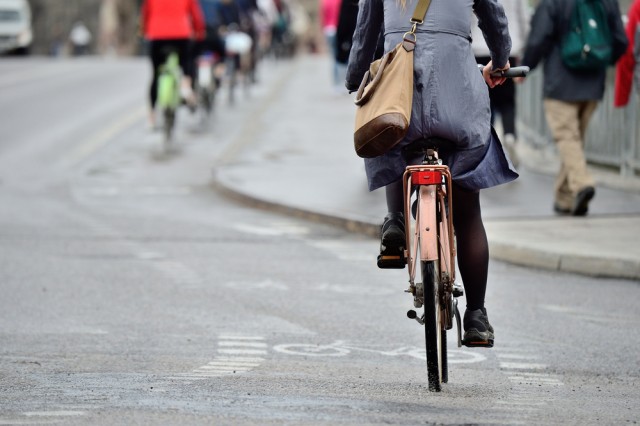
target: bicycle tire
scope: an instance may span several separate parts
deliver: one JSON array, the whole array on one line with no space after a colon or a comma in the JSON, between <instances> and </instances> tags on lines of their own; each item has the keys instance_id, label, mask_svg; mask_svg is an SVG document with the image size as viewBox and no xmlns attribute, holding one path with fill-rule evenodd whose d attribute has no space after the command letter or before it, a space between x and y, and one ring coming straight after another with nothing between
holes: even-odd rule
<instances>
[{"instance_id":1,"label":"bicycle tire","mask_svg":"<svg viewBox=\"0 0 640 426\"><path fill-rule=\"evenodd\" d=\"M448 383L448 361L447 340L447 336L445 328L441 328L441 340L442 344L441 357L441 365L442 375L441 377L442 383Z\"/></svg>"},{"instance_id":2,"label":"bicycle tire","mask_svg":"<svg viewBox=\"0 0 640 426\"><path fill-rule=\"evenodd\" d=\"M170 153L171 147L173 136L173 132L175 124L175 120L176 110L169 108L165 108L163 112L164 119L163 121L164 143L164 147L165 153Z\"/></svg>"},{"instance_id":3,"label":"bicycle tire","mask_svg":"<svg viewBox=\"0 0 640 426\"><path fill-rule=\"evenodd\" d=\"M441 386L443 375L443 330L441 318L442 311L440 306L439 271L438 261L421 261L421 266L422 280L424 291L424 319L425 335L426 357L429 390L437 392L441 391Z\"/></svg>"}]
</instances>

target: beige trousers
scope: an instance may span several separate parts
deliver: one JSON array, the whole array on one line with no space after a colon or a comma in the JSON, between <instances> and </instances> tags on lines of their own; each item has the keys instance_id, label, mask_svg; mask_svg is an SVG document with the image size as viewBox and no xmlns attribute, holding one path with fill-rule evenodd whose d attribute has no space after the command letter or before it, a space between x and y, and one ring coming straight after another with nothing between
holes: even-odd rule
<instances>
[{"instance_id":1,"label":"beige trousers","mask_svg":"<svg viewBox=\"0 0 640 426\"><path fill-rule=\"evenodd\" d=\"M561 162L560 169L556 179L555 188L555 202L560 208L570 209L578 192L586 187L596 185L587 168L587 164L584 152L584 143L586 130L590 120L597 106L598 101L593 100L587 101L569 102L552 99L544 99L544 106L546 119L554 139Z\"/></svg>"}]
</instances>

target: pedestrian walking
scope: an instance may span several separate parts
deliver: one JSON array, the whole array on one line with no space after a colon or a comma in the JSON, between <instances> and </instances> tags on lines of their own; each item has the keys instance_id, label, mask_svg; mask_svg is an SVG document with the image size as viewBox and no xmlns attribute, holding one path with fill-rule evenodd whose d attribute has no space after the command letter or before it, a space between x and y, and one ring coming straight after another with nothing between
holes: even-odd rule
<instances>
[{"instance_id":1,"label":"pedestrian walking","mask_svg":"<svg viewBox=\"0 0 640 426\"><path fill-rule=\"evenodd\" d=\"M338 49L336 36L342 0L321 0L321 19L322 29L331 60L332 68L332 83L335 91L344 91L343 82L343 73L340 69L345 68L336 60L337 50Z\"/></svg>"},{"instance_id":2,"label":"pedestrian walking","mask_svg":"<svg viewBox=\"0 0 640 426\"><path fill-rule=\"evenodd\" d=\"M504 135L502 140L511 160L516 167L519 162L516 150L517 135L516 130L516 87L513 79L508 79L505 83L489 91L492 125L496 121L496 115L500 117ZM519 65L529 31L530 12L527 0L501 0L508 20L509 33L511 37L512 45L509 61L511 66ZM478 63L485 64L490 60L490 52L481 30L478 25L477 18L473 14L472 37L472 47Z\"/></svg>"},{"instance_id":3,"label":"pedestrian walking","mask_svg":"<svg viewBox=\"0 0 640 426\"><path fill-rule=\"evenodd\" d=\"M543 91L545 115L559 154L561 165L555 181L554 208L555 213L582 216L588 214L588 206L595 194L595 182L588 170L584 151L585 135L588 124L604 92L607 65L613 65L624 52L627 46L627 40L624 31L617 0L542 0L536 9L531 21L531 30L528 37L522 64L533 69L544 60L544 78ZM609 45L610 60L605 65L589 70L571 68L577 66L562 54L563 43L570 31L573 11L576 4L586 1L598 2L604 10L605 20L595 27L602 28L608 26L610 32ZM590 23L596 23L595 17Z\"/></svg>"},{"instance_id":4,"label":"pedestrian walking","mask_svg":"<svg viewBox=\"0 0 640 426\"><path fill-rule=\"evenodd\" d=\"M618 62L616 68L614 107L623 107L628 104L630 97L632 85L635 81L636 90L640 95L640 0L635 0L630 6L627 16L626 34L629 42L629 46Z\"/></svg>"},{"instance_id":5,"label":"pedestrian walking","mask_svg":"<svg viewBox=\"0 0 640 426\"><path fill-rule=\"evenodd\" d=\"M488 341L494 339L493 329L489 323L485 303L489 259L487 238L481 215L479 190L515 180L518 175L508 161L497 135L491 128L488 88L504 82L504 78L490 77L490 70L509 69L508 59L511 46L506 16L499 0L432 0L423 24L417 27L414 55L414 94L409 129L405 138L387 153L378 157L364 159L370 190L385 188L388 213L384 219L381 232L381 253L388 250L399 251L405 245L403 177L407 164L419 164L423 157L403 156L403 148L415 141L435 137L447 139L452 144L440 148L440 157L450 168L452 175L453 218L456 236L459 269L465 289L467 309L464 315L465 341L471 337ZM357 90L375 55L381 29L384 24L384 51L394 48L411 28L410 18L418 0L370 0L360 3L356 28L348 64L346 84L350 91ZM477 15L493 59L480 74L472 51L470 34L472 10Z\"/></svg>"},{"instance_id":6,"label":"pedestrian walking","mask_svg":"<svg viewBox=\"0 0 640 426\"><path fill-rule=\"evenodd\" d=\"M69 37L72 46L73 56L80 56L84 55L88 53L90 44L92 40L92 35L88 28L82 21L78 21L74 23L74 24L70 32Z\"/></svg>"}]
</instances>

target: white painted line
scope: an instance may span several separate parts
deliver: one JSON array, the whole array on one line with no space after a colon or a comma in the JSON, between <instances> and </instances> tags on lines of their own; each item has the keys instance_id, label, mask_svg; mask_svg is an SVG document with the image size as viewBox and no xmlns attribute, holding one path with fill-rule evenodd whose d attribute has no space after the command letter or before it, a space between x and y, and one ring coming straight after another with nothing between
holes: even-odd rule
<instances>
[{"instance_id":1,"label":"white painted line","mask_svg":"<svg viewBox=\"0 0 640 426\"><path fill-rule=\"evenodd\" d=\"M523 363L513 362L500 362L500 369L509 369L532 370L537 370L546 369L548 365L536 363L527 363L521 362Z\"/></svg>"},{"instance_id":2,"label":"white painted line","mask_svg":"<svg viewBox=\"0 0 640 426\"><path fill-rule=\"evenodd\" d=\"M546 373L534 372L517 372L517 374L523 376L540 377L544 377L548 378L552 377L555 378L559 378L559 376L551 374Z\"/></svg>"},{"instance_id":3,"label":"white painted line","mask_svg":"<svg viewBox=\"0 0 640 426\"><path fill-rule=\"evenodd\" d=\"M84 411L68 411L61 410L57 411L47 411L29 412L25 412L21 414L30 417L40 416L43 417L48 417L71 416L82 416L88 414Z\"/></svg>"},{"instance_id":4,"label":"white painted line","mask_svg":"<svg viewBox=\"0 0 640 426\"><path fill-rule=\"evenodd\" d=\"M229 369L244 368L248 368L250 369L253 368L261 366L258 364L208 364L203 366L199 367L199 369Z\"/></svg>"},{"instance_id":5,"label":"white painted line","mask_svg":"<svg viewBox=\"0 0 640 426\"><path fill-rule=\"evenodd\" d=\"M254 362L247 362L227 361L215 361L208 363L207 366L229 366L227 365L236 366L260 366L261 364L262 363Z\"/></svg>"},{"instance_id":6,"label":"white painted line","mask_svg":"<svg viewBox=\"0 0 640 426\"><path fill-rule=\"evenodd\" d=\"M244 371L229 370L223 371L197 371L197 370L192 373L193 375L197 375L203 377L214 377L227 376L231 375L244 373Z\"/></svg>"},{"instance_id":7,"label":"white painted line","mask_svg":"<svg viewBox=\"0 0 640 426\"><path fill-rule=\"evenodd\" d=\"M556 386L564 386L564 383L557 380L552 380L532 379L524 377L513 376L508 378L513 382L521 382L528 383L533 385Z\"/></svg>"},{"instance_id":8,"label":"white painted line","mask_svg":"<svg viewBox=\"0 0 640 426\"><path fill-rule=\"evenodd\" d=\"M509 353L497 353L497 357L501 359L505 359L524 360L531 360L538 359L538 357L533 355L528 355Z\"/></svg>"},{"instance_id":9,"label":"white painted line","mask_svg":"<svg viewBox=\"0 0 640 426\"><path fill-rule=\"evenodd\" d=\"M281 230L274 229L272 228L260 227L252 225L244 224L236 224L232 227L236 230L246 233L258 235L263 236L280 236L285 233Z\"/></svg>"},{"instance_id":10,"label":"white painted line","mask_svg":"<svg viewBox=\"0 0 640 426\"><path fill-rule=\"evenodd\" d=\"M224 346L228 347L231 346L236 347L259 348L263 348L268 347L266 343L252 342L248 342L226 341L219 341L218 344L220 346Z\"/></svg>"},{"instance_id":11,"label":"white painted line","mask_svg":"<svg viewBox=\"0 0 640 426\"><path fill-rule=\"evenodd\" d=\"M254 357L216 357L215 361L220 361L241 362L245 362L249 363L258 362L262 362L266 360L264 358Z\"/></svg>"},{"instance_id":12,"label":"white painted line","mask_svg":"<svg viewBox=\"0 0 640 426\"><path fill-rule=\"evenodd\" d=\"M258 336L252 336L232 335L222 335L218 336L220 340L264 340L264 337Z\"/></svg>"},{"instance_id":13,"label":"white painted line","mask_svg":"<svg viewBox=\"0 0 640 426\"><path fill-rule=\"evenodd\" d=\"M267 351L263 350L241 349L219 349L218 352L222 354L231 355L266 355Z\"/></svg>"},{"instance_id":14,"label":"white painted line","mask_svg":"<svg viewBox=\"0 0 640 426\"><path fill-rule=\"evenodd\" d=\"M245 371L250 371L253 367L230 366L204 366L192 371L195 373L201 373L199 372L206 373L216 371L224 372Z\"/></svg>"},{"instance_id":15,"label":"white painted line","mask_svg":"<svg viewBox=\"0 0 640 426\"><path fill-rule=\"evenodd\" d=\"M203 380L207 378L207 377L200 376L191 374L183 374L185 375L177 376L170 376L169 379L178 380Z\"/></svg>"},{"instance_id":16,"label":"white painted line","mask_svg":"<svg viewBox=\"0 0 640 426\"><path fill-rule=\"evenodd\" d=\"M524 405L539 406L546 405L546 402L526 401L497 401L497 404L504 405Z\"/></svg>"},{"instance_id":17,"label":"white painted line","mask_svg":"<svg viewBox=\"0 0 640 426\"><path fill-rule=\"evenodd\" d=\"M199 368L210 368L208 367L214 368L221 367L219 368L233 367L237 367L242 368L246 367L251 368L257 367L261 365L260 363L213 363L213 362Z\"/></svg>"},{"instance_id":18,"label":"white painted line","mask_svg":"<svg viewBox=\"0 0 640 426\"><path fill-rule=\"evenodd\" d=\"M524 376L509 376L508 379L512 381L521 381L529 383L546 384L553 384L564 385L564 383L557 379L549 378L535 378Z\"/></svg>"}]
</instances>

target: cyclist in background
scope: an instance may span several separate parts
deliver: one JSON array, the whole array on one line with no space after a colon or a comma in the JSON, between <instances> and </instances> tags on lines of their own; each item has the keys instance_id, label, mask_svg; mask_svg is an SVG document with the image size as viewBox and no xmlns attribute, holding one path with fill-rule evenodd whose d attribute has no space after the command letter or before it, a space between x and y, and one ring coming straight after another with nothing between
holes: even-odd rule
<instances>
[{"instance_id":1,"label":"cyclist in background","mask_svg":"<svg viewBox=\"0 0 640 426\"><path fill-rule=\"evenodd\" d=\"M180 59L180 65L183 71L183 80L181 84L181 95L190 106L194 106L196 101L192 88L193 69L190 49L191 39L200 40L204 38L205 32L204 18L200 6L196 0L144 0L141 11L141 29L145 38L149 43L149 52L153 68L153 75L149 93L150 99L150 113L149 118L151 126L155 126L155 116L154 112L157 95L157 81L159 73L159 68L171 51L177 52Z\"/></svg>"},{"instance_id":2,"label":"cyclist in background","mask_svg":"<svg viewBox=\"0 0 640 426\"><path fill-rule=\"evenodd\" d=\"M204 17L206 30L206 35L204 39L198 43L199 48L197 49L200 53L204 51L208 51L213 52L218 55L220 59L223 59L225 55L225 43L220 34L220 28L223 23L218 4L220 0L198 0Z\"/></svg>"}]
</instances>

